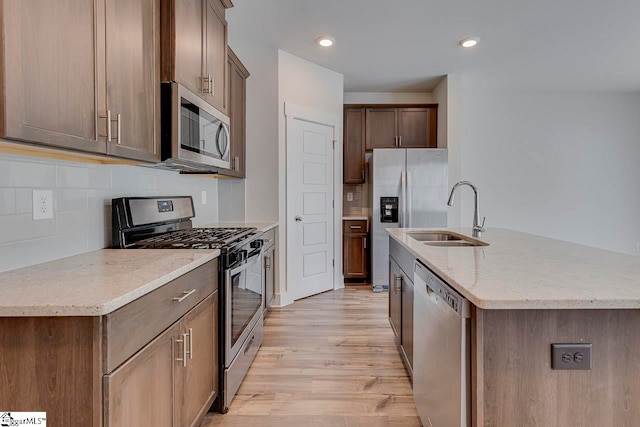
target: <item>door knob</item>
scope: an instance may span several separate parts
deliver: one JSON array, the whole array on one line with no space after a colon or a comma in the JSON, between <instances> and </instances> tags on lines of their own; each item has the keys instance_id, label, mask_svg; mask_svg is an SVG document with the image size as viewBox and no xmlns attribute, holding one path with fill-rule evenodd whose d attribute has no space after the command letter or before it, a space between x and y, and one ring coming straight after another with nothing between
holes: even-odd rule
<instances>
[{"instance_id":1,"label":"door knob","mask_svg":"<svg viewBox=\"0 0 640 427\"><path fill-rule=\"evenodd\" d=\"M298 215L295 217L295 221L297 222L301 222L302 221L302 217Z\"/></svg>"}]
</instances>

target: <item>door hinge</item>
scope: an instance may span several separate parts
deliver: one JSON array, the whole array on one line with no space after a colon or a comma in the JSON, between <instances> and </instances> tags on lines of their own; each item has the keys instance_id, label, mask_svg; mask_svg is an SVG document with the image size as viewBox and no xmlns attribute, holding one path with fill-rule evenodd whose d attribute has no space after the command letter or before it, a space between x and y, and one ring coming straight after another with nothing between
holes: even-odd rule
<instances>
[{"instance_id":1,"label":"door hinge","mask_svg":"<svg viewBox=\"0 0 640 427\"><path fill-rule=\"evenodd\" d=\"M333 140L333 148L335 151L337 140Z\"/></svg>"},{"instance_id":2,"label":"door hinge","mask_svg":"<svg viewBox=\"0 0 640 427\"><path fill-rule=\"evenodd\" d=\"M335 267L335 259L333 259L332 262L332 266Z\"/></svg>"},{"instance_id":3,"label":"door hinge","mask_svg":"<svg viewBox=\"0 0 640 427\"><path fill-rule=\"evenodd\" d=\"M332 204L333 209L335 209L335 199L334 201L333 199Z\"/></svg>"}]
</instances>

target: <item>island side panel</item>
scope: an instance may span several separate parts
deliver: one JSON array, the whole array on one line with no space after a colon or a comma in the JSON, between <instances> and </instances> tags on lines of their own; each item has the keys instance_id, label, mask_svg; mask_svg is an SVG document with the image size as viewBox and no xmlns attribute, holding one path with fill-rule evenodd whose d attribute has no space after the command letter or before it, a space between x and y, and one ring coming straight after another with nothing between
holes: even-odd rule
<instances>
[{"instance_id":1,"label":"island side panel","mask_svg":"<svg viewBox=\"0 0 640 427\"><path fill-rule=\"evenodd\" d=\"M0 409L8 411L47 411L47 425L60 426L97 427L101 425L101 397L100 317L2 317L0 323Z\"/></svg>"},{"instance_id":2,"label":"island side panel","mask_svg":"<svg viewBox=\"0 0 640 427\"><path fill-rule=\"evenodd\" d=\"M498 427L505 426L553 426L574 425L627 426L636 425L640 415L640 310L476 310L475 334L480 341L476 346L476 378L479 382L473 397L477 406L474 425ZM551 343L592 343L592 371L551 370Z\"/></svg>"}]
</instances>

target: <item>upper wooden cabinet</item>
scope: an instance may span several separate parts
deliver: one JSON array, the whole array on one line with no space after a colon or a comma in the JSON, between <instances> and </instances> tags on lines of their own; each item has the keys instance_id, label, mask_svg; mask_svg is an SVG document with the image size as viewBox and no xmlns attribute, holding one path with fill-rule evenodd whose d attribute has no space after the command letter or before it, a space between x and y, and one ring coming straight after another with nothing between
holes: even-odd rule
<instances>
[{"instance_id":1,"label":"upper wooden cabinet","mask_svg":"<svg viewBox=\"0 0 640 427\"><path fill-rule=\"evenodd\" d=\"M43 144L140 160L159 161L158 139L159 127L159 57L160 0L80 0L72 2L52 2L44 0L7 0L0 3L4 41L0 73L4 78L0 85L0 136Z\"/></svg>"},{"instance_id":2,"label":"upper wooden cabinet","mask_svg":"<svg viewBox=\"0 0 640 427\"><path fill-rule=\"evenodd\" d=\"M225 18L225 9L233 6L229 0L162 0L162 80L178 82L224 113L228 113L228 103L226 87L228 77L227 72L227 24Z\"/></svg>"},{"instance_id":3,"label":"upper wooden cabinet","mask_svg":"<svg viewBox=\"0 0 640 427\"><path fill-rule=\"evenodd\" d=\"M111 128L107 130L108 154L133 159L153 161L159 160L160 122L160 5L158 0L111 0L106 3L106 59L105 63L106 83L106 104L107 118L102 120ZM111 123L106 123L110 115Z\"/></svg>"},{"instance_id":4,"label":"upper wooden cabinet","mask_svg":"<svg viewBox=\"0 0 640 427\"><path fill-rule=\"evenodd\" d=\"M106 153L106 140L98 136L98 48L95 42L98 37L98 27L97 22L98 8L93 0L70 2L55 2L44 0L6 0L0 3L4 39L2 69L4 80L0 85L0 136L99 153Z\"/></svg>"},{"instance_id":5,"label":"upper wooden cabinet","mask_svg":"<svg viewBox=\"0 0 640 427\"><path fill-rule=\"evenodd\" d=\"M230 173L222 172L232 176L244 178L246 175L246 80L249 76L249 73L242 63L231 49L228 49L229 101L229 114L231 122L231 145L230 147L231 169Z\"/></svg>"},{"instance_id":6,"label":"upper wooden cabinet","mask_svg":"<svg viewBox=\"0 0 640 427\"><path fill-rule=\"evenodd\" d=\"M366 109L366 149L371 150L379 148L437 148L437 105L428 107L402 107L394 108L386 107Z\"/></svg>"},{"instance_id":7,"label":"upper wooden cabinet","mask_svg":"<svg viewBox=\"0 0 640 427\"><path fill-rule=\"evenodd\" d=\"M343 182L346 184L360 184L365 182L365 108L345 108L344 113L344 127L343 150L344 161L343 162Z\"/></svg>"}]
</instances>

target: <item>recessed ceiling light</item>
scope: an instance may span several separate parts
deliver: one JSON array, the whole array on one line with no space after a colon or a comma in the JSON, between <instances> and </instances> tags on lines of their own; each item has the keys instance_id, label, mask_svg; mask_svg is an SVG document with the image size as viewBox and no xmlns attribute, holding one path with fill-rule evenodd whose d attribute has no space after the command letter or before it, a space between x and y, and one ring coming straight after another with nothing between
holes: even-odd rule
<instances>
[{"instance_id":1,"label":"recessed ceiling light","mask_svg":"<svg viewBox=\"0 0 640 427\"><path fill-rule=\"evenodd\" d=\"M335 42L335 39L331 38L333 37L326 36L322 36L317 39L317 43L321 46L324 47L328 47L332 46Z\"/></svg>"},{"instance_id":2,"label":"recessed ceiling light","mask_svg":"<svg viewBox=\"0 0 640 427\"><path fill-rule=\"evenodd\" d=\"M476 46L479 42L479 38L475 37L468 37L470 38L465 38L460 41L459 43L462 47L466 48L470 48Z\"/></svg>"}]
</instances>

